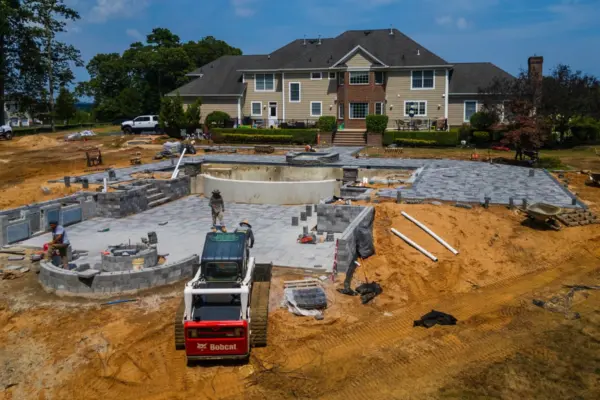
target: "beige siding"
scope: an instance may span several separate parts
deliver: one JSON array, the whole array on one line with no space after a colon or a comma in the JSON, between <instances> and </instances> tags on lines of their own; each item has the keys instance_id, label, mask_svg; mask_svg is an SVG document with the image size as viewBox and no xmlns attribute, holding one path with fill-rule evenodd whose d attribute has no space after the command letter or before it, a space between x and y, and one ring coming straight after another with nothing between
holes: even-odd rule
<instances>
[{"instance_id":1,"label":"beige siding","mask_svg":"<svg viewBox=\"0 0 600 400\"><path fill-rule=\"evenodd\" d=\"M479 96L449 96L449 115L448 120L450 126L458 126L469 121L464 121L464 114L465 110L464 101L478 101L478 110L481 110L483 103Z\"/></svg>"},{"instance_id":2,"label":"beige siding","mask_svg":"<svg viewBox=\"0 0 600 400\"><path fill-rule=\"evenodd\" d=\"M277 102L278 108L278 118L282 119L282 97L281 74L275 74L275 80L274 85L275 91L269 92L255 91L255 83L254 78L255 74L245 73L245 81L247 85L242 110L242 116L251 116L251 103L258 101L262 102L262 115L254 118L262 118L266 119L268 116L268 102Z\"/></svg>"},{"instance_id":3,"label":"beige siding","mask_svg":"<svg viewBox=\"0 0 600 400\"><path fill-rule=\"evenodd\" d=\"M350 59L347 60L345 64L349 67L355 68L358 67L370 67L373 63L368 57L361 52L359 50L357 53L353 55Z\"/></svg>"},{"instance_id":4,"label":"beige siding","mask_svg":"<svg viewBox=\"0 0 600 400\"><path fill-rule=\"evenodd\" d=\"M201 119L203 123L207 115L214 111L221 111L225 112L229 114L231 118L238 118L238 108L237 106L238 102L238 98L226 98L206 97L202 97L201 114ZM191 104L193 101L185 102Z\"/></svg>"},{"instance_id":5,"label":"beige siding","mask_svg":"<svg viewBox=\"0 0 600 400\"><path fill-rule=\"evenodd\" d=\"M445 117L445 100L444 96L446 88L446 71L443 69L437 69L434 74L434 89L411 90L411 83L412 79L411 70L390 71L386 72L388 77L386 89L387 99L386 112L389 117L388 128L396 129L396 120L410 119L403 114L405 110L404 105L405 101L427 101L427 115L419 118L424 120L429 119L433 120Z\"/></svg>"},{"instance_id":6,"label":"beige siding","mask_svg":"<svg viewBox=\"0 0 600 400\"><path fill-rule=\"evenodd\" d=\"M314 119L319 117L311 117L310 113L311 101L318 101L322 102L322 115L336 115L337 82L336 79L328 80L328 71L323 71L321 80L310 80L310 72L300 73L284 73L285 95L285 119L290 120ZM290 102L290 82L295 82L300 83L300 103Z\"/></svg>"}]
</instances>

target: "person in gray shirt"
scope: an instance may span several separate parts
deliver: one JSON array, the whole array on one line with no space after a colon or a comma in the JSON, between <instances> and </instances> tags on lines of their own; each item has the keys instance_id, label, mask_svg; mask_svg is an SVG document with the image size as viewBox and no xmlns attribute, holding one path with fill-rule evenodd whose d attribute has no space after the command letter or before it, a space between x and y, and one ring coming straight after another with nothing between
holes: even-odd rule
<instances>
[{"instance_id":1,"label":"person in gray shirt","mask_svg":"<svg viewBox=\"0 0 600 400\"><path fill-rule=\"evenodd\" d=\"M224 203L223 199L219 190L214 190L210 199L209 204L211 208L212 219L213 223L213 227L216 227L218 219L222 231L227 231L223 223L223 214L225 210Z\"/></svg>"},{"instance_id":2,"label":"person in gray shirt","mask_svg":"<svg viewBox=\"0 0 600 400\"><path fill-rule=\"evenodd\" d=\"M48 244L48 248L47 257L50 262L55 251L58 251L60 255L63 268L68 270L68 258L67 254L70 243L66 230L63 226L59 225L57 221L51 221L49 223L52 235L52 241Z\"/></svg>"}]
</instances>

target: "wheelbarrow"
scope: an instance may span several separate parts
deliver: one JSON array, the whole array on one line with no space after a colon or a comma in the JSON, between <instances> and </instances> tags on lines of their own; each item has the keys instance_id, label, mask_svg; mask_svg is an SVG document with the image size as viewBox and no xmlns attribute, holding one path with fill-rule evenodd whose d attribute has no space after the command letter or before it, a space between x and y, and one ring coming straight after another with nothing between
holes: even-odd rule
<instances>
[{"instance_id":1,"label":"wheelbarrow","mask_svg":"<svg viewBox=\"0 0 600 400\"><path fill-rule=\"evenodd\" d=\"M600 186L600 172L590 172L589 175L590 180L593 185Z\"/></svg>"},{"instance_id":2,"label":"wheelbarrow","mask_svg":"<svg viewBox=\"0 0 600 400\"><path fill-rule=\"evenodd\" d=\"M556 218L562 211L562 208L548 204L544 203L535 203L528 206L525 211L526 211L528 218L534 222L545 225L546 226L557 231L561 229L561 225Z\"/></svg>"}]
</instances>

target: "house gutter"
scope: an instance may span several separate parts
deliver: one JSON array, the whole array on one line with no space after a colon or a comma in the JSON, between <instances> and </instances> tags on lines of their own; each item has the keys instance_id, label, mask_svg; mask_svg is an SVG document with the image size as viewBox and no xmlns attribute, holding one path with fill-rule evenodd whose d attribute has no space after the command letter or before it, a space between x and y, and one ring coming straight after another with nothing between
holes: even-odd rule
<instances>
[{"instance_id":1,"label":"house gutter","mask_svg":"<svg viewBox=\"0 0 600 400\"><path fill-rule=\"evenodd\" d=\"M292 71L290 72L299 71L330 71L337 70L344 71L348 69L348 67L317 67L313 68L291 68L269 69L245 69L237 70L237 72L250 73L274 72ZM377 69L401 70L408 69L410 70L415 69L430 69L434 68L439 69L446 69L455 67L451 64L447 64L445 65L424 65L402 66L374 66L365 68L361 68L362 70Z\"/></svg>"},{"instance_id":2,"label":"house gutter","mask_svg":"<svg viewBox=\"0 0 600 400\"><path fill-rule=\"evenodd\" d=\"M285 114L285 107L286 103L285 92L285 72L282 72L282 119L284 120L286 119Z\"/></svg>"}]
</instances>

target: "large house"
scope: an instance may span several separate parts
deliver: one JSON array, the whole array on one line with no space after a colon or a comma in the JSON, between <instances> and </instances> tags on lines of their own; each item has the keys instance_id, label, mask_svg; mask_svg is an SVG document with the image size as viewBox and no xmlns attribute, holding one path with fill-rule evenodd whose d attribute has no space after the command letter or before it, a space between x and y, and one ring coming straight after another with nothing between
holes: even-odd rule
<instances>
[{"instance_id":1,"label":"large house","mask_svg":"<svg viewBox=\"0 0 600 400\"><path fill-rule=\"evenodd\" d=\"M423 126L445 118L448 126L457 126L469 121L471 115L481 107L482 101L479 89L488 85L496 78L512 78L510 74L489 62L469 63L450 63L430 51L395 29L347 31L334 38L297 39L268 55L224 56L190 73L194 79L168 95L180 94L187 105L201 97L203 118L214 110L226 111L233 119L265 126L276 126L293 121L315 121L321 116L337 116L338 124L346 130L365 130L365 116L371 114L385 114L389 116L388 129L396 129L418 120ZM534 57L529 62L542 62Z\"/></svg>"}]
</instances>

